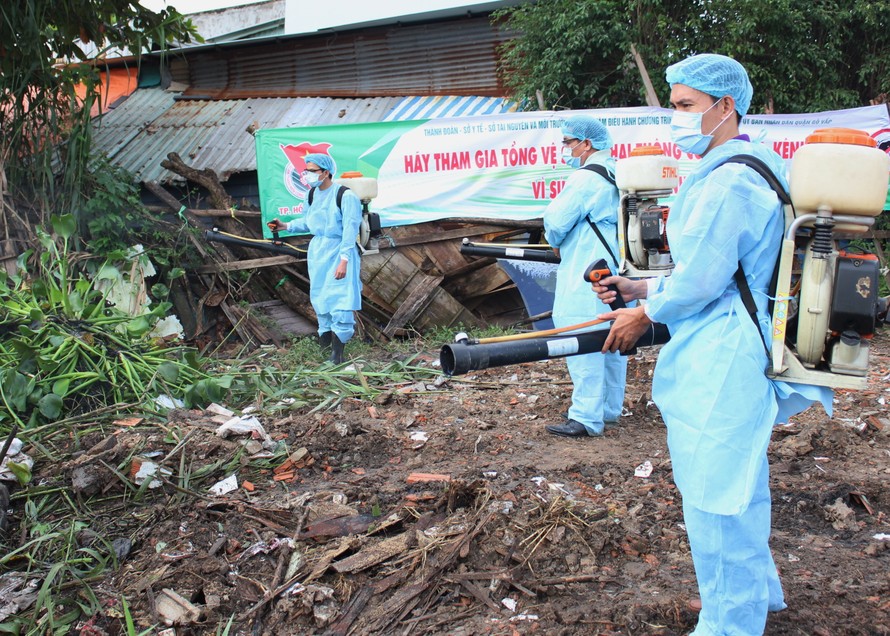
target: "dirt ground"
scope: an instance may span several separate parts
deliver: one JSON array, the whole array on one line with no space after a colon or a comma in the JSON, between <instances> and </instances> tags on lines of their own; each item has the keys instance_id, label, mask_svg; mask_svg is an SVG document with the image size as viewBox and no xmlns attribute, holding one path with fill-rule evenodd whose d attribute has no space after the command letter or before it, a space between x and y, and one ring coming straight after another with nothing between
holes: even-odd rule
<instances>
[{"instance_id":1,"label":"dirt ground","mask_svg":"<svg viewBox=\"0 0 890 636\"><path fill-rule=\"evenodd\" d=\"M332 411L310 413L309 407L261 423L272 440L286 440L291 461L264 468L246 458L222 466L243 439L215 436L220 419L209 412L173 411L163 430L121 429L111 441L75 459L83 467L95 453L120 454L139 437L176 473L185 463L213 481L236 474L238 490L196 500L166 485L146 503L99 509L92 530L109 540L126 538L121 567L94 588L111 608L82 626L79 634L120 634L114 600L125 596L139 628L176 622L167 634L221 634L232 616L231 634L572 635L687 634L697 619L687 602L698 595L662 422L649 394L656 353L651 348L630 359L624 417L601 438L568 439L551 436L543 429L567 410L571 389L563 359L484 370L461 377L396 387L372 403L348 400ZM868 391L837 393L833 419L817 406L775 431L770 451L774 525L772 546L790 608L769 616L768 635L890 635L890 494L886 487L890 469L890 330L875 339ZM421 362L436 366L438 351L422 353ZM188 435L188 458L175 442ZM44 477L59 468L43 467Z\"/></svg>"}]
</instances>

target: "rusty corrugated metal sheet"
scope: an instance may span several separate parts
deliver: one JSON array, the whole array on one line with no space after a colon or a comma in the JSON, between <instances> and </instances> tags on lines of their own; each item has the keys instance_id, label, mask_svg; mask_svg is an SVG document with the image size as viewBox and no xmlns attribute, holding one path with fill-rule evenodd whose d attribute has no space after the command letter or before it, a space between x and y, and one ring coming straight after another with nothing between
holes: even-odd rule
<instances>
[{"instance_id":1,"label":"rusty corrugated metal sheet","mask_svg":"<svg viewBox=\"0 0 890 636\"><path fill-rule=\"evenodd\" d=\"M106 114L97 127L95 146L142 182L183 183L184 179L159 165L173 151L194 169L213 169L224 182L233 174L256 170L255 145L246 127L277 128L483 114L515 110L515 104L503 100L496 73L496 45L507 37L484 16L423 24L383 27L318 36L265 39L247 44L208 45L171 55L170 68L174 80L188 86L180 99L160 89L139 89L120 106Z\"/></svg>"},{"instance_id":2,"label":"rusty corrugated metal sheet","mask_svg":"<svg viewBox=\"0 0 890 636\"><path fill-rule=\"evenodd\" d=\"M128 147L132 141L149 127L153 119L164 113L173 106L175 97L173 93L157 89L140 89L135 91L121 103L99 118L93 119L93 140L94 148L101 151L115 163L121 165L118 155L123 152L130 153L134 150Z\"/></svg>"},{"instance_id":3,"label":"rusty corrugated metal sheet","mask_svg":"<svg viewBox=\"0 0 890 636\"><path fill-rule=\"evenodd\" d=\"M211 99L268 96L294 97L319 95L340 96L455 95L501 96L506 92L497 79L497 46L509 37L505 32L490 23L489 17L473 17L429 24L397 26L326 35L255 42L250 46L207 47L188 53L189 85L185 95Z\"/></svg>"},{"instance_id":4,"label":"rusty corrugated metal sheet","mask_svg":"<svg viewBox=\"0 0 890 636\"><path fill-rule=\"evenodd\" d=\"M404 98L261 98L238 100L174 100L173 95L159 89L140 89L98 123L94 140L95 148L109 156L113 163L136 175L138 181L183 182L183 178L161 167L160 163L171 151L179 154L186 163L196 169L212 168L224 182L234 173L256 170L255 141L246 130L251 124L261 128L277 128L382 121Z\"/></svg>"}]
</instances>

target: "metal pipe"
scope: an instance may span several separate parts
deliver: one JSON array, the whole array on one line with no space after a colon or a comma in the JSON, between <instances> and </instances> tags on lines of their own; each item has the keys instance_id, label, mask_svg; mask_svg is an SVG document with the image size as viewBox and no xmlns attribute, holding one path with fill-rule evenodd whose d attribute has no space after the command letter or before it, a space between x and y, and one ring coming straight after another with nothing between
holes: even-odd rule
<instances>
[{"instance_id":1,"label":"metal pipe","mask_svg":"<svg viewBox=\"0 0 890 636\"><path fill-rule=\"evenodd\" d=\"M209 241L235 245L282 254L294 256L299 258L306 259L306 252L283 242L276 242L265 240L257 240L241 238L214 230L206 230L204 233L205 238Z\"/></svg>"},{"instance_id":2,"label":"metal pipe","mask_svg":"<svg viewBox=\"0 0 890 636\"><path fill-rule=\"evenodd\" d=\"M532 249L519 247L497 246L486 244L474 244L464 239L459 250L461 254L477 256L485 256L508 259L552 263L560 263L560 259L552 249Z\"/></svg>"},{"instance_id":3,"label":"metal pipe","mask_svg":"<svg viewBox=\"0 0 890 636\"><path fill-rule=\"evenodd\" d=\"M528 339L484 344L472 344L465 336L460 340L443 346L440 351L440 362L443 372L448 376L465 374L471 371L526 362L600 352L609 333L607 329L571 335ZM639 338L632 349L621 353L625 355L634 353L637 347L645 347L663 344L669 340L670 336L666 326L656 322Z\"/></svg>"}]
</instances>

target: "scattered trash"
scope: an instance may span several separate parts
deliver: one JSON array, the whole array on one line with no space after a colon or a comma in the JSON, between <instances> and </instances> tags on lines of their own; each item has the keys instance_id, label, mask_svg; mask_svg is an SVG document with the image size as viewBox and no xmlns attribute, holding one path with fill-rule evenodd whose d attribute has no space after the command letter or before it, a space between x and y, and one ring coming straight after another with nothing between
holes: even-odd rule
<instances>
[{"instance_id":1,"label":"scattered trash","mask_svg":"<svg viewBox=\"0 0 890 636\"><path fill-rule=\"evenodd\" d=\"M155 600L155 608L158 615L166 625L171 626L175 625L184 626L198 622L201 618L201 610L183 597L171 589L165 587Z\"/></svg>"},{"instance_id":2,"label":"scattered trash","mask_svg":"<svg viewBox=\"0 0 890 636\"><path fill-rule=\"evenodd\" d=\"M418 443L413 446L414 451L415 450L422 448L429 438L429 433L422 431L416 431L411 433L410 440Z\"/></svg>"},{"instance_id":3,"label":"scattered trash","mask_svg":"<svg viewBox=\"0 0 890 636\"><path fill-rule=\"evenodd\" d=\"M885 541L890 540L890 534L884 533L880 533L873 535L873 539L881 541Z\"/></svg>"},{"instance_id":4,"label":"scattered trash","mask_svg":"<svg viewBox=\"0 0 890 636\"><path fill-rule=\"evenodd\" d=\"M349 426L346 422L340 421L334 422L334 429L336 433L342 437L347 437L351 431Z\"/></svg>"},{"instance_id":5,"label":"scattered trash","mask_svg":"<svg viewBox=\"0 0 890 636\"><path fill-rule=\"evenodd\" d=\"M289 538L277 538L270 542L265 542L265 541L254 544L244 551L237 559L238 560L249 558L258 554L267 554L285 546L289 548L293 548L295 544L293 540Z\"/></svg>"},{"instance_id":6,"label":"scattered trash","mask_svg":"<svg viewBox=\"0 0 890 636\"><path fill-rule=\"evenodd\" d=\"M563 483L548 482L547 486L550 491L567 497L568 498L572 498L571 494L565 487Z\"/></svg>"},{"instance_id":7,"label":"scattered trash","mask_svg":"<svg viewBox=\"0 0 890 636\"><path fill-rule=\"evenodd\" d=\"M635 468L634 476L641 478L647 478L651 475L653 471L653 467L652 463L648 459Z\"/></svg>"},{"instance_id":8,"label":"scattered trash","mask_svg":"<svg viewBox=\"0 0 890 636\"><path fill-rule=\"evenodd\" d=\"M158 479L154 479L155 476L167 477L173 474L171 470L160 466L156 463L136 456L131 463L131 478L136 485L142 485L146 479L151 478L147 488L153 489L161 487L164 484Z\"/></svg>"},{"instance_id":9,"label":"scattered trash","mask_svg":"<svg viewBox=\"0 0 890 636\"><path fill-rule=\"evenodd\" d=\"M29 577L27 573L19 572L6 572L0 576L0 622L11 616L17 614L31 607L37 599L41 582L40 577Z\"/></svg>"},{"instance_id":10,"label":"scattered trash","mask_svg":"<svg viewBox=\"0 0 890 636\"><path fill-rule=\"evenodd\" d=\"M154 398L154 401L157 406L163 409L184 408L184 403L182 400L165 395L161 395Z\"/></svg>"},{"instance_id":11,"label":"scattered trash","mask_svg":"<svg viewBox=\"0 0 890 636\"><path fill-rule=\"evenodd\" d=\"M235 413L229 409L215 403L212 403L204 410L208 413L212 414L212 421L222 424L226 422L233 417L234 417Z\"/></svg>"},{"instance_id":12,"label":"scattered trash","mask_svg":"<svg viewBox=\"0 0 890 636\"><path fill-rule=\"evenodd\" d=\"M234 416L234 412L216 403L212 403L206 407L206 411L214 414L224 416L230 418Z\"/></svg>"},{"instance_id":13,"label":"scattered trash","mask_svg":"<svg viewBox=\"0 0 890 636\"><path fill-rule=\"evenodd\" d=\"M517 605L517 600L507 597L506 597L501 600L501 602L504 606L512 612L515 612Z\"/></svg>"},{"instance_id":14,"label":"scattered trash","mask_svg":"<svg viewBox=\"0 0 890 636\"><path fill-rule=\"evenodd\" d=\"M339 612L340 607L335 598L335 593L333 589L329 587L320 585L309 585L304 588L302 596L304 605L307 609L311 609L315 623L318 628L322 628L326 626L336 617Z\"/></svg>"},{"instance_id":15,"label":"scattered trash","mask_svg":"<svg viewBox=\"0 0 890 636\"><path fill-rule=\"evenodd\" d=\"M492 479L496 477L498 473L496 472L498 471L483 471L482 475L487 478Z\"/></svg>"},{"instance_id":16,"label":"scattered trash","mask_svg":"<svg viewBox=\"0 0 890 636\"><path fill-rule=\"evenodd\" d=\"M254 439L262 441L263 447L269 449L275 448L276 444L270 437L256 417L247 415L231 418L215 430L216 434L224 439L232 435L242 435L249 434Z\"/></svg>"},{"instance_id":17,"label":"scattered trash","mask_svg":"<svg viewBox=\"0 0 890 636\"><path fill-rule=\"evenodd\" d=\"M210 492L216 495L223 495L238 489L237 475L233 474L210 487Z\"/></svg>"},{"instance_id":18,"label":"scattered trash","mask_svg":"<svg viewBox=\"0 0 890 636\"><path fill-rule=\"evenodd\" d=\"M18 438L14 438L10 444L6 456L2 458L2 463L0 463L0 481L17 482L21 484L26 484L30 480L31 472L34 462L32 458L22 451L23 447L23 442Z\"/></svg>"}]
</instances>

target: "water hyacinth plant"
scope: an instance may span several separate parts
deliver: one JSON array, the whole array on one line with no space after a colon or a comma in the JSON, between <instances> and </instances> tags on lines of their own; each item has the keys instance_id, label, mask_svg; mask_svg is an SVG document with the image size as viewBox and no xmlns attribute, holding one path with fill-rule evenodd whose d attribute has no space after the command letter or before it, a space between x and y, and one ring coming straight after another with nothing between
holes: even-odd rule
<instances>
[{"instance_id":1,"label":"water hyacinth plant","mask_svg":"<svg viewBox=\"0 0 890 636\"><path fill-rule=\"evenodd\" d=\"M12 421L24 428L115 404L149 404L159 395L184 399L189 386L205 378L194 350L183 346L173 346L150 335L152 328L170 309L170 303L160 303L148 310L132 315L108 303L109 284L124 279L112 256L99 263L71 251L69 242L75 231L74 217L52 217L53 236L38 228L39 252L28 251L19 258L17 274L11 276L0 271L0 430ZM28 263L37 263L29 272Z\"/></svg>"}]
</instances>

